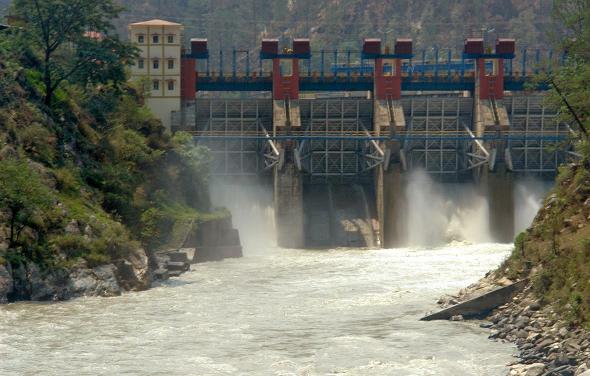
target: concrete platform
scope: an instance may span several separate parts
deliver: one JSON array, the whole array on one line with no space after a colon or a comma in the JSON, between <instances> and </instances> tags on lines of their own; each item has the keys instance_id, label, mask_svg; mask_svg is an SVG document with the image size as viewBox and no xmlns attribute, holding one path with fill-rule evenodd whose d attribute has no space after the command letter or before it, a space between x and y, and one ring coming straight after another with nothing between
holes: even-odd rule
<instances>
[{"instance_id":1,"label":"concrete platform","mask_svg":"<svg viewBox=\"0 0 590 376\"><path fill-rule=\"evenodd\" d=\"M445 309L436 313L427 316L421 319L421 321L447 320L460 315L466 318L479 317L485 315L494 309L510 301L514 295L523 290L529 281L525 279L508 286L504 287L470 300Z\"/></svg>"}]
</instances>

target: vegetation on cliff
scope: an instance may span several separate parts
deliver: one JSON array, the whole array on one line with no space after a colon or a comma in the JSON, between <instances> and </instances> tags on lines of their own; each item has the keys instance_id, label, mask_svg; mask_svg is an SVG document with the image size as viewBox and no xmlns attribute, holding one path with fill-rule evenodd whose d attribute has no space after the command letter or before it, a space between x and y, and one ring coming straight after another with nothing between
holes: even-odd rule
<instances>
[{"instance_id":1,"label":"vegetation on cliff","mask_svg":"<svg viewBox=\"0 0 590 376\"><path fill-rule=\"evenodd\" d=\"M19 27L0 32L0 266L8 261L14 270L32 262L47 269L66 268L84 259L90 267L115 262L139 248L157 249L167 244L179 223L197 219L210 209L206 180L209 160L207 151L194 145L190 136L181 133L171 136L144 106L142 85L128 82L125 75L126 66L136 49L114 35L109 19L121 10L110 1L16 0L14 9L19 18ZM102 34L86 33L96 28ZM73 27L72 14L78 14Z\"/></svg>"},{"instance_id":2,"label":"vegetation on cliff","mask_svg":"<svg viewBox=\"0 0 590 376\"><path fill-rule=\"evenodd\" d=\"M563 166L560 170L556 185L529 229L516 238L514 253L500 270L512 278L529 277L533 280L536 292L543 302L555 304L572 323L590 325L590 144L587 133L590 128L590 88L588 84L590 77L590 0L561 0L556 3L556 15L560 23L566 27L566 33L559 36L564 49L568 52L568 65L549 77L541 78L553 82L554 88L551 100L556 106L560 106L563 120L569 122L577 133L577 152L580 158L576 162Z\"/></svg>"}]
</instances>

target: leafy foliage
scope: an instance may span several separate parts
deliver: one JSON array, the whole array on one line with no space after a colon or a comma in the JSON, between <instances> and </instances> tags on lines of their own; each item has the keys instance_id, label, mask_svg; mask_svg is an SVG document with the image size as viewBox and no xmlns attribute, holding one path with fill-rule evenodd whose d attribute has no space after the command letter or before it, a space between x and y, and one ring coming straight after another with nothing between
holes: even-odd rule
<instances>
[{"instance_id":1,"label":"leafy foliage","mask_svg":"<svg viewBox=\"0 0 590 376\"><path fill-rule=\"evenodd\" d=\"M121 10L112 1L96 2L85 0L15 0L13 10L26 28L5 33L0 41L0 207L0 243L7 242L9 249L1 255L15 265L33 261L49 267L69 267L82 257L92 266L119 260L140 247L152 250L165 245L180 224L190 222L209 210L207 183L209 156L207 150L195 146L189 135L172 136L145 106L141 88L127 81L126 71L128 58L134 54L134 48L109 35L111 18ZM87 30L102 32L102 38L88 38ZM10 233L9 239L3 239L4 229ZM52 107L46 106L49 93ZM38 49L46 53L37 55Z\"/></svg>"},{"instance_id":2,"label":"leafy foliage","mask_svg":"<svg viewBox=\"0 0 590 376\"><path fill-rule=\"evenodd\" d=\"M112 29L111 21L122 9L111 0L98 1L88 0L15 0L11 12L18 21L18 26L22 26L20 34L22 44L30 47L32 51L39 51L38 64L43 77L44 101L47 106L51 105L56 91L65 80L76 81L80 83L105 83L111 81L116 83L125 81L124 66L137 53L132 46L108 34Z\"/></svg>"},{"instance_id":3,"label":"leafy foliage","mask_svg":"<svg viewBox=\"0 0 590 376\"><path fill-rule=\"evenodd\" d=\"M553 83L553 89L550 100L556 106L560 107L562 120L572 124L579 134L576 148L582 159L576 163L561 166L556 185L530 228L516 238L514 252L499 270L510 278L530 277L533 283L534 290L543 303L553 303L570 322L580 324L590 324L590 143L584 132L590 130L590 88L588 84L590 77L590 0L559 0L554 3L556 20L561 26L556 40L568 54L567 65L539 79Z\"/></svg>"},{"instance_id":4,"label":"leafy foliage","mask_svg":"<svg viewBox=\"0 0 590 376\"><path fill-rule=\"evenodd\" d=\"M52 197L51 193L38 174L38 173L31 169L27 161L23 161L9 159L0 161L0 206L9 210L9 247L12 248L19 246L20 237L23 229L28 225L35 225L35 214L48 208L52 201Z\"/></svg>"}]
</instances>

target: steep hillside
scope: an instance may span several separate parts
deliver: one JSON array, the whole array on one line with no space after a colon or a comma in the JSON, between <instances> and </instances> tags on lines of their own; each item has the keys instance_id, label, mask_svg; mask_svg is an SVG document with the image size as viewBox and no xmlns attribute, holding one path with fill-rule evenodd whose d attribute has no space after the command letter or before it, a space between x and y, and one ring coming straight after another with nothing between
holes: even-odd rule
<instances>
[{"instance_id":1,"label":"steep hillside","mask_svg":"<svg viewBox=\"0 0 590 376\"><path fill-rule=\"evenodd\" d=\"M126 25L130 22L152 18L162 18L186 24L186 37L207 37L216 48L256 47L261 37L280 37L309 36L318 47L358 48L360 38L370 36L380 37L389 40L401 36L413 37L420 46L427 48L436 45L447 47L459 45L465 36L482 34L482 28L491 30L490 36L512 36L518 39L521 46L544 47L548 41L546 31L550 29L552 0L496 0L486 1L460 0L454 1L416 0L385 1L373 0L250 0L246 1L228 0L118 0L127 9L116 23L120 34L126 35ZM0 14L8 9L10 0L0 0Z\"/></svg>"},{"instance_id":2,"label":"steep hillside","mask_svg":"<svg viewBox=\"0 0 590 376\"><path fill-rule=\"evenodd\" d=\"M547 199L532 225L528 230L517 237L513 255L500 269L500 273L514 279L518 279L527 277L532 279L535 293L544 304L554 304L565 318L575 324L590 324L590 249L590 170L585 160L583 163L570 165L563 167L556 187Z\"/></svg>"},{"instance_id":3,"label":"steep hillside","mask_svg":"<svg viewBox=\"0 0 590 376\"><path fill-rule=\"evenodd\" d=\"M190 136L180 133L172 136L146 108L141 88L114 76L99 81L73 75L56 87L52 101L46 104L41 59L25 40L33 37L16 29L0 32L0 301L24 299L42 300L61 299L84 294L113 295L125 289L145 289L151 282L148 260L152 251L166 248L176 240L177 229L185 224L212 218L207 185L208 152L194 145ZM114 68L124 66L125 60L108 62L91 60L93 64ZM79 50L87 42L84 35L75 35ZM66 54L72 47L66 44L59 52ZM52 68L63 62L55 59ZM106 70L99 73L109 75L114 71ZM95 52L102 42L95 42Z\"/></svg>"},{"instance_id":4,"label":"steep hillside","mask_svg":"<svg viewBox=\"0 0 590 376\"><path fill-rule=\"evenodd\" d=\"M173 1L153 0L119 0L127 9L117 24L123 33L128 22L152 17L163 18L184 23L187 28L187 36L207 37L214 46L223 48L257 46L261 37L279 37L310 36L315 45L329 49L333 47L344 48L358 48L361 38L373 36L389 40L402 36L413 37L424 49L436 45L448 47L462 43L464 36L481 35L483 29L492 30L489 35L493 38L497 35L518 37L521 46L540 47L546 46L547 40L546 30L550 27L552 0L501 0L483 1L463 0L453 1L415 0L386 1L368 0L250 0L246 1L226 0L177 0Z\"/></svg>"}]
</instances>

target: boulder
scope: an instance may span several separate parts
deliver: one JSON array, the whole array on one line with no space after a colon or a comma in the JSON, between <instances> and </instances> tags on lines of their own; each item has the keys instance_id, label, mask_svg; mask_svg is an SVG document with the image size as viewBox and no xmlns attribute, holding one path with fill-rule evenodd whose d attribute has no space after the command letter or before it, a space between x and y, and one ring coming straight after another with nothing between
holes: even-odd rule
<instances>
[{"instance_id":1,"label":"boulder","mask_svg":"<svg viewBox=\"0 0 590 376\"><path fill-rule=\"evenodd\" d=\"M526 367L524 371L523 376L540 376L544 374L545 372L546 367L544 364L540 363L536 363L530 365Z\"/></svg>"},{"instance_id":2,"label":"boulder","mask_svg":"<svg viewBox=\"0 0 590 376\"><path fill-rule=\"evenodd\" d=\"M139 248L127 256L127 258L116 263L116 273L119 284L123 289L130 291L140 291L148 289L151 285L152 281L149 265L149 259L144 249Z\"/></svg>"},{"instance_id":3,"label":"boulder","mask_svg":"<svg viewBox=\"0 0 590 376\"><path fill-rule=\"evenodd\" d=\"M92 269L85 268L83 267L74 269L70 275L70 282L68 287L71 291L72 297L89 296L117 296L121 294L121 289L117 280L116 273L117 269L114 265L110 264L96 267Z\"/></svg>"},{"instance_id":4,"label":"boulder","mask_svg":"<svg viewBox=\"0 0 590 376\"><path fill-rule=\"evenodd\" d=\"M13 282L11 270L9 265L0 265L0 304L8 303L8 295L12 293L13 289Z\"/></svg>"}]
</instances>

